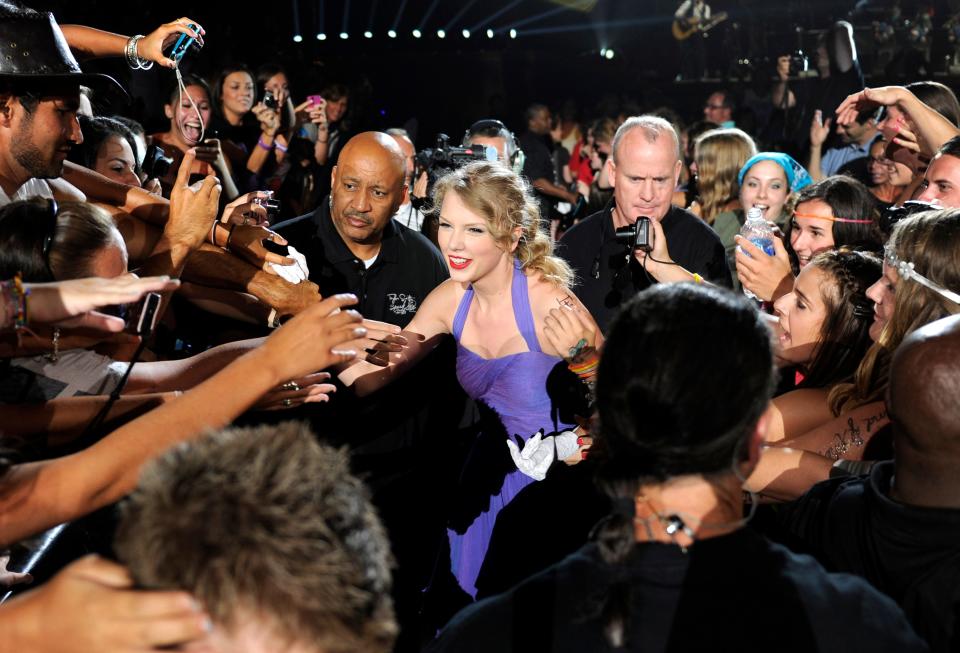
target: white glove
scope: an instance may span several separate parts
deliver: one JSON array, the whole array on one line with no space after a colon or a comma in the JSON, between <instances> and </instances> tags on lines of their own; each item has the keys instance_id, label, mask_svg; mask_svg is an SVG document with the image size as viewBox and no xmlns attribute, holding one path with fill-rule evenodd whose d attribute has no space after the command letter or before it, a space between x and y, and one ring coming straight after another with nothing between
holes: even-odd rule
<instances>
[{"instance_id":1,"label":"white glove","mask_svg":"<svg viewBox=\"0 0 960 653\"><path fill-rule=\"evenodd\" d=\"M288 265L282 265L274 263L269 263L272 269L283 279L293 284L298 284L308 278L309 274L309 270L304 255L298 251L292 246L288 246L288 251L287 256L294 259L295 263Z\"/></svg>"},{"instance_id":2,"label":"white glove","mask_svg":"<svg viewBox=\"0 0 960 653\"><path fill-rule=\"evenodd\" d=\"M555 440L556 456L558 460L564 460L571 456L579 450L578 439L578 435L572 431L565 431L555 436Z\"/></svg>"},{"instance_id":3,"label":"white glove","mask_svg":"<svg viewBox=\"0 0 960 653\"><path fill-rule=\"evenodd\" d=\"M544 479L549 468L555 459L555 453L554 436L549 436L544 439L542 430L526 440L522 452L511 438L506 441L512 458L519 471L539 482Z\"/></svg>"}]
</instances>

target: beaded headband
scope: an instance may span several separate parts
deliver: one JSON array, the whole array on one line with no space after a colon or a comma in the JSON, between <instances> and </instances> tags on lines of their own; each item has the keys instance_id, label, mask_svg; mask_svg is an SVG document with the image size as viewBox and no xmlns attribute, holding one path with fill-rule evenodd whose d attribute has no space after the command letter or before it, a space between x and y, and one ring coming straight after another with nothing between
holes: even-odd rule
<instances>
[{"instance_id":1,"label":"beaded headband","mask_svg":"<svg viewBox=\"0 0 960 653\"><path fill-rule=\"evenodd\" d=\"M944 298L960 306L960 295L937 284L916 271L913 262L905 261L899 259L894 248L891 244L887 244L884 249L884 259L887 265L896 270L900 278L917 282L940 295Z\"/></svg>"}]
</instances>

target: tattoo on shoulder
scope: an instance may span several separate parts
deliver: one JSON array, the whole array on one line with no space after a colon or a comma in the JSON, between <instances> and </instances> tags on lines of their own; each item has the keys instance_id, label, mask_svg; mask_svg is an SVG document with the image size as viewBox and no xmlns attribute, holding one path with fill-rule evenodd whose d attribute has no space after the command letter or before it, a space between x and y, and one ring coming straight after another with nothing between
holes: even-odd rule
<instances>
[{"instance_id":1,"label":"tattoo on shoulder","mask_svg":"<svg viewBox=\"0 0 960 653\"><path fill-rule=\"evenodd\" d=\"M560 306L573 309L575 305L572 297L568 294L556 300Z\"/></svg>"}]
</instances>

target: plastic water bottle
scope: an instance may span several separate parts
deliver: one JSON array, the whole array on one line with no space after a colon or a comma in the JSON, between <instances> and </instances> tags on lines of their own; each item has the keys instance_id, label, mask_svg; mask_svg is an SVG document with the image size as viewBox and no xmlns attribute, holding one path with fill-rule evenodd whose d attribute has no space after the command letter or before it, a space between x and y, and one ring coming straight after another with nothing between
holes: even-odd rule
<instances>
[{"instance_id":1,"label":"plastic water bottle","mask_svg":"<svg viewBox=\"0 0 960 653\"><path fill-rule=\"evenodd\" d=\"M763 218L763 211L757 207L751 207L747 212L745 222L740 232L741 236L751 242L769 256L775 256L775 251L773 240L775 236L772 226ZM743 287L744 294L753 299L757 299L754 293ZM742 248L737 248L749 255Z\"/></svg>"}]
</instances>

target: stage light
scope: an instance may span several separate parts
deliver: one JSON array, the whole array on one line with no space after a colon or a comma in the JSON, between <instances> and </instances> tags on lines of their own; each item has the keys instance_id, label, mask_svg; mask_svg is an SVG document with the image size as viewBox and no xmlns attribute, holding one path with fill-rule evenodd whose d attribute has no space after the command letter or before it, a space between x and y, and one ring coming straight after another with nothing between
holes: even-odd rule
<instances>
[{"instance_id":1,"label":"stage light","mask_svg":"<svg viewBox=\"0 0 960 653\"><path fill-rule=\"evenodd\" d=\"M614 58L615 54L613 49L611 47L610 49L606 49L606 51L604 55L606 59L610 60Z\"/></svg>"},{"instance_id":2,"label":"stage light","mask_svg":"<svg viewBox=\"0 0 960 653\"><path fill-rule=\"evenodd\" d=\"M373 37L373 33L369 30L364 32L364 37L368 39L370 39Z\"/></svg>"},{"instance_id":3,"label":"stage light","mask_svg":"<svg viewBox=\"0 0 960 653\"><path fill-rule=\"evenodd\" d=\"M512 40L517 38L517 30L512 28L509 32L509 36Z\"/></svg>"},{"instance_id":4,"label":"stage light","mask_svg":"<svg viewBox=\"0 0 960 653\"><path fill-rule=\"evenodd\" d=\"M316 39L322 41L326 40L327 37L325 33L320 32L316 34Z\"/></svg>"},{"instance_id":5,"label":"stage light","mask_svg":"<svg viewBox=\"0 0 960 653\"><path fill-rule=\"evenodd\" d=\"M293 40L295 43L299 43L303 41L303 39L302 35L298 34L294 35Z\"/></svg>"},{"instance_id":6,"label":"stage light","mask_svg":"<svg viewBox=\"0 0 960 653\"><path fill-rule=\"evenodd\" d=\"M391 29L389 30L388 30L387 34L389 38L395 38L397 37L397 33L395 30Z\"/></svg>"},{"instance_id":7,"label":"stage light","mask_svg":"<svg viewBox=\"0 0 960 653\"><path fill-rule=\"evenodd\" d=\"M445 38L446 34L445 30L441 29L438 29L436 33L438 38L442 39Z\"/></svg>"},{"instance_id":8,"label":"stage light","mask_svg":"<svg viewBox=\"0 0 960 653\"><path fill-rule=\"evenodd\" d=\"M420 30L418 29L412 29L412 34L414 38L421 38L422 34Z\"/></svg>"},{"instance_id":9,"label":"stage light","mask_svg":"<svg viewBox=\"0 0 960 653\"><path fill-rule=\"evenodd\" d=\"M349 34L346 32L341 32L339 35L342 40L346 40L349 38Z\"/></svg>"},{"instance_id":10,"label":"stage light","mask_svg":"<svg viewBox=\"0 0 960 653\"><path fill-rule=\"evenodd\" d=\"M494 38L494 30L490 29L487 29L486 32L487 37L490 39Z\"/></svg>"},{"instance_id":11,"label":"stage light","mask_svg":"<svg viewBox=\"0 0 960 653\"><path fill-rule=\"evenodd\" d=\"M600 49L600 55L602 58L606 56L606 52L607 50L605 47Z\"/></svg>"},{"instance_id":12,"label":"stage light","mask_svg":"<svg viewBox=\"0 0 960 653\"><path fill-rule=\"evenodd\" d=\"M469 29L463 29L461 33L462 33L463 38L467 39L470 38L471 34Z\"/></svg>"}]
</instances>

